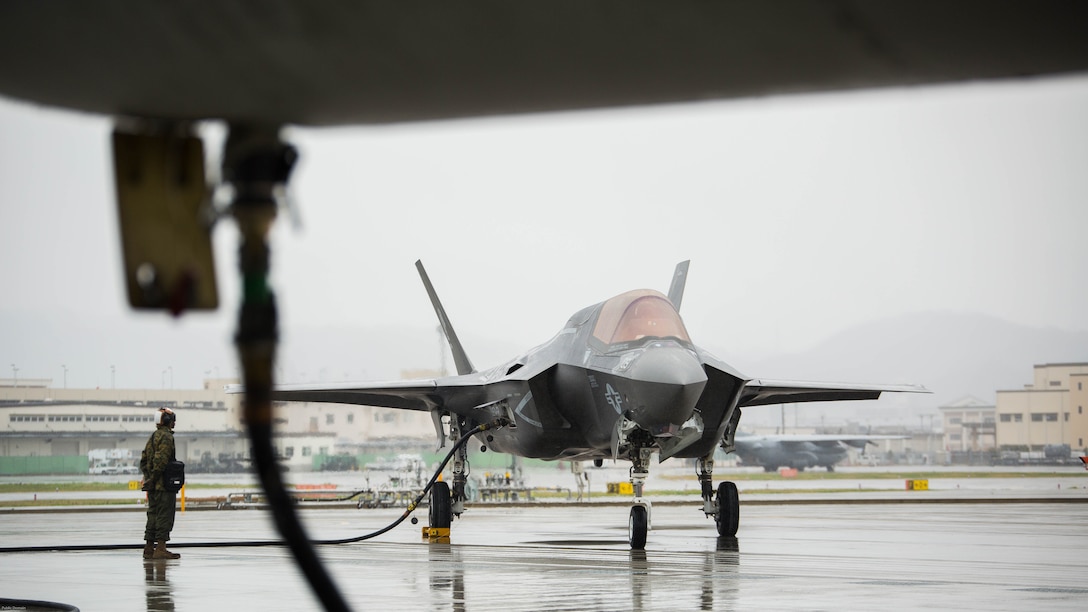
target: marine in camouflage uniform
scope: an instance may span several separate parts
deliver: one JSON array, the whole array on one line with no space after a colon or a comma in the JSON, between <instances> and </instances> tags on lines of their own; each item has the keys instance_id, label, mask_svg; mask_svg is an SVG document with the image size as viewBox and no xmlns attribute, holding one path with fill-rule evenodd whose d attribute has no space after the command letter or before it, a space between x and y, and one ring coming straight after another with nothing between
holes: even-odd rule
<instances>
[{"instance_id":1,"label":"marine in camouflage uniform","mask_svg":"<svg viewBox=\"0 0 1088 612\"><path fill-rule=\"evenodd\" d=\"M145 544L143 555L145 559L179 559L179 554L167 551L165 547L174 523L176 499L176 493L166 490L162 477L167 463L175 458L175 447L173 433L176 417L173 412L167 408L161 408L158 417L158 425L146 444L141 460L141 468L144 478L144 489L147 493L148 501L147 519L144 536Z\"/></svg>"}]
</instances>

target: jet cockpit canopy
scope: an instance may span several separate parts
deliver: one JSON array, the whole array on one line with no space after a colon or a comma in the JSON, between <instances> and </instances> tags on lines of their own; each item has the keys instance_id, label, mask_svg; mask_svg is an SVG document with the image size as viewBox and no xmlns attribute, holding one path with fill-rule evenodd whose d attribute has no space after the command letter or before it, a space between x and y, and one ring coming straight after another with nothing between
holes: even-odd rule
<instances>
[{"instance_id":1,"label":"jet cockpit canopy","mask_svg":"<svg viewBox=\"0 0 1088 612\"><path fill-rule=\"evenodd\" d=\"M640 342L648 338L672 338L689 345L691 341L682 320L676 309L666 296L655 290L637 290L621 294L606 301L601 308L593 333L593 339L615 349L617 345L627 345Z\"/></svg>"}]
</instances>

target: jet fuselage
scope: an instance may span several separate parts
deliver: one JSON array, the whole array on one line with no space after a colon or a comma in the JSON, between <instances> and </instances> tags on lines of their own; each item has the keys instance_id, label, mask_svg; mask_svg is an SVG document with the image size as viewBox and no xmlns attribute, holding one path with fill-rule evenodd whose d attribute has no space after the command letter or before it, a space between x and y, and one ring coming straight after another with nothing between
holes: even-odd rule
<instances>
[{"instance_id":1,"label":"jet fuselage","mask_svg":"<svg viewBox=\"0 0 1088 612\"><path fill-rule=\"evenodd\" d=\"M623 458L620 427L625 420L658 443L691 446L706 436L706 443L697 445L703 455L722 437L716 434L742 385L737 379L731 401L701 402L710 379L699 351L690 341L677 312L664 295L654 291L644 290L627 293L578 312L553 339L504 365L481 374L481 382L488 382L486 397L472 398L476 405L505 400L514 414L516 427L495 432L489 446L498 451L545 459Z\"/></svg>"}]
</instances>

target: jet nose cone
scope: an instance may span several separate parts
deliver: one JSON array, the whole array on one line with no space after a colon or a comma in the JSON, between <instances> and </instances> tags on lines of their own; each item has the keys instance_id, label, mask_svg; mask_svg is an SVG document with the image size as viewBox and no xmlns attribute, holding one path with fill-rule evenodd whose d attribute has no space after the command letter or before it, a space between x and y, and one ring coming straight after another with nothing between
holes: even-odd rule
<instances>
[{"instance_id":1,"label":"jet nose cone","mask_svg":"<svg viewBox=\"0 0 1088 612\"><path fill-rule=\"evenodd\" d=\"M701 364L691 352L680 346L650 347L632 363L626 374L637 387L636 400L630 411L630 418L652 433L664 433L686 422L691 416L707 381L707 376Z\"/></svg>"},{"instance_id":2,"label":"jet nose cone","mask_svg":"<svg viewBox=\"0 0 1088 612\"><path fill-rule=\"evenodd\" d=\"M628 376L639 381L684 386L694 384L704 384L707 380L707 376L700 363L690 351L678 346L650 347L635 360L628 370Z\"/></svg>"}]
</instances>

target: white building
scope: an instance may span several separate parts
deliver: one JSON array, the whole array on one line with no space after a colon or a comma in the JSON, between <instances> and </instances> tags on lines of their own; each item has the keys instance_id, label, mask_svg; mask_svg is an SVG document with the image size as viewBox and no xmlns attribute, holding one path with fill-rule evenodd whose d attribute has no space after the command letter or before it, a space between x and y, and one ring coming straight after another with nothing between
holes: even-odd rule
<instances>
[{"instance_id":1,"label":"white building","mask_svg":"<svg viewBox=\"0 0 1088 612\"><path fill-rule=\"evenodd\" d=\"M979 452L993 450L996 446L996 407L972 396L967 396L938 408L942 416L944 431L944 450L950 452Z\"/></svg>"},{"instance_id":2,"label":"white building","mask_svg":"<svg viewBox=\"0 0 1088 612\"><path fill-rule=\"evenodd\" d=\"M241 420L240 395L225 393L226 385L238 383L233 379L206 379L202 389L188 390L114 389L55 389L50 380L0 379L0 474L88 472L88 453L98 450L129 450L138 457L154 427L155 414L160 406L168 406L179 415L175 435L177 458L192 468L222 469L225 464L244 465L249 456L249 443ZM407 446L433 445L436 440L430 413L340 404L275 402L275 449L283 464L293 471L311 471L322 456L343 452L354 453L365 447L399 449Z\"/></svg>"}]
</instances>

